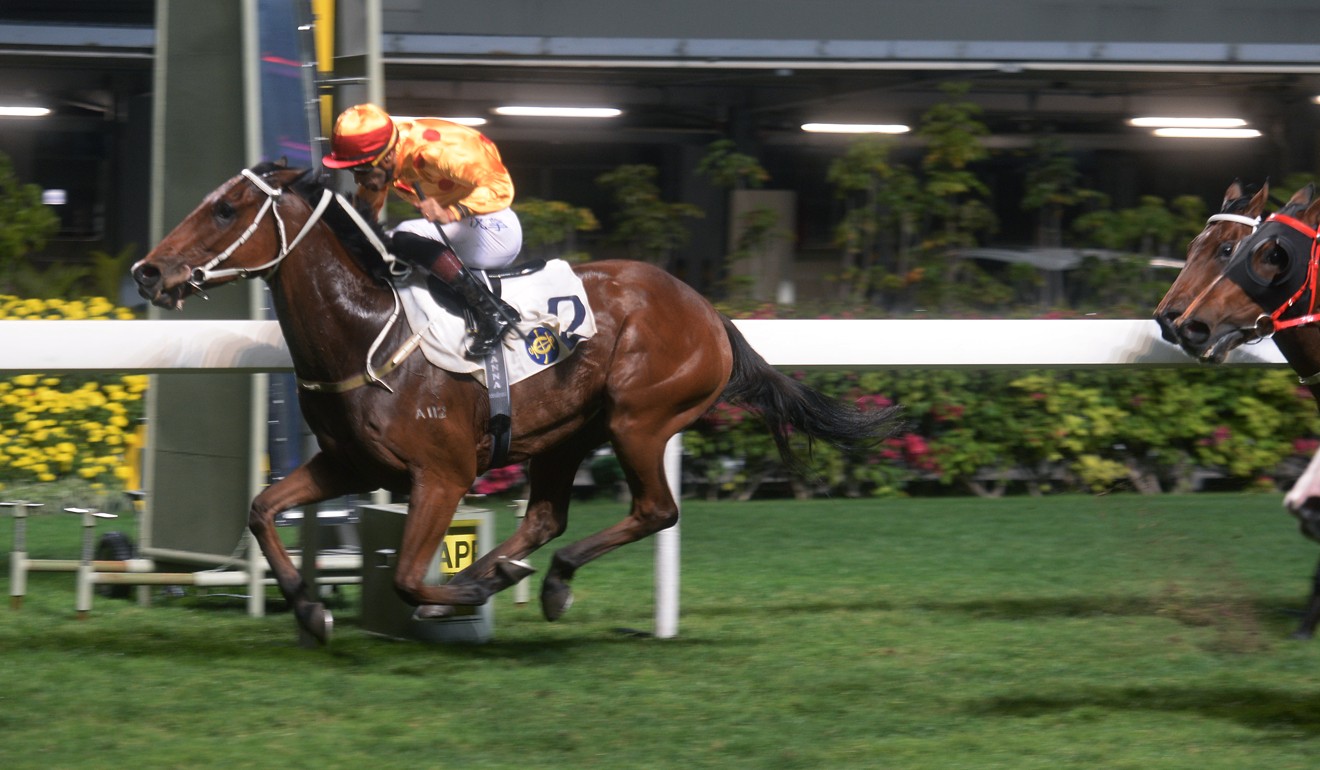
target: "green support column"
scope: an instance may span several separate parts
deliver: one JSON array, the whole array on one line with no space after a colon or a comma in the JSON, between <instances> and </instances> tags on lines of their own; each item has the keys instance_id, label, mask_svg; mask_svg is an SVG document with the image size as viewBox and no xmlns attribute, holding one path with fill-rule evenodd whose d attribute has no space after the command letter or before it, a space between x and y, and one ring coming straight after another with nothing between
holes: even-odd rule
<instances>
[{"instance_id":1,"label":"green support column","mask_svg":"<svg viewBox=\"0 0 1320 770\"><path fill-rule=\"evenodd\" d=\"M216 558L229 557L244 537L248 507L253 493L253 450L265 440L256 434L265 428L251 417L265 404L256 402L252 375L180 374L155 376L148 403L149 447L146 478L148 494L142 529L143 548L167 553L176 551ZM236 0L162 0L158 3L152 174L152 242L158 241L199 204L205 195L248 164L248 103L245 98L244 23L250 19L252 4ZM242 282L212 292L209 301L194 296L182 312L153 311L153 319L253 319L258 285Z\"/></svg>"}]
</instances>

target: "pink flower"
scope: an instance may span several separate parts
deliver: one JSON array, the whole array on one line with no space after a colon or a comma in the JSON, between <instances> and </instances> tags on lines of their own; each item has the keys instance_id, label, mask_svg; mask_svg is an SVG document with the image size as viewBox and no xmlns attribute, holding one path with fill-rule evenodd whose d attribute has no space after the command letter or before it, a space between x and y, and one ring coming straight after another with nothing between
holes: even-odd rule
<instances>
[{"instance_id":1,"label":"pink flower","mask_svg":"<svg viewBox=\"0 0 1320 770\"><path fill-rule=\"evenodd\" d=\"M883 409L893 405L893 401L884 395L878 394L872 394L856 397L856 403L859 410L866 411L872 409Z\"/></svg>"},{"instance_id":2,"label":"pink flower","mask_svg":"<svg viewBox=\"0 0 1320 770\"><path fill-rule=\"evenodd\" d=\"M523 466L519 464L489 470L475 481L472 488L473 493L484 495L496 494L506 491L522 484L525 480Z\"/></svg>"},{"instance_id":3,"label":"pink flower","mask_svg":"<svg viewBox=\"0 0 1320 770\"><path fill-rule=\"evenodd\" d=\"M941 422L952 421L961 419L965 412L965 407L957 404L937 404L931 409L936 420Z\"/></svg>"}]
</instances>

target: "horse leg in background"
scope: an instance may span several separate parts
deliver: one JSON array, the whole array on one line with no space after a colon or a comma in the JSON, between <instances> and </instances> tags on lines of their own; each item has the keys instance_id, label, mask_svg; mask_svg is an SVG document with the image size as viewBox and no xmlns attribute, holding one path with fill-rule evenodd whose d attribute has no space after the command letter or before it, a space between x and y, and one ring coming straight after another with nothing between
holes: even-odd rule
<instances>
[{"instance_id":1,"label":"horse leg in background","mask_svg":"<svg viewBox=\"0 0 1320 770\"><path fill-rule=\"evenodd\" d=\"M284 478L263 490L252 502L249 514L249 529L254 535L284 597L289 603L297 623L322 645L328 641L328 614L321 603L312 600L298 570L294 565L274 526L274 517L279 513L294 507L318 502L360 490L361 485L354 484L352 476L336 466L321 452Z\"/></svg>"},{"instance_id":2,"label":"horse leg in background","mask_svg":"<svg viewBox=\"0 0 1320 770\"><path fill-rule=\"evenodd\" d=\"M1320 620L1320 564L1319 562L1312 579L1312 588L1303 617L1297 630L1292 634L1292 638L1300 640L1308 640L1313 638L1316 627Z\"/></svg>"},{"instance_id":3,"label":"horse leg in background","mask_svg":"<svg viewBox=\"0 0 1320 770\"><path fill-rule=\"evenodd\" d=\"M645 424L633 421L614 430L613 444L633 498L631 509L626 518L612 526L558 550L554 555L542 586L541 597L542 611L547 620L553 621L562 616L572 604L571 580L581 566L623 545L639 540L677 523L679 512L664 471L664 450L669 438L697 415L685 414L662 423ZM696 414L704 412L708 405L702 405Z\"/></svg>"},{"instance_id":4,"label":"horse leg in background","mask_svg":"<svg viewBox=\"0 0 1320 770\"><path fill-rule=\"evenodd\" d=\"M604 440L603 421L600 425L592 426L569 441L532 458L528 465L529 497L525 515L515 533L454 577L449 584L469 582L478 584L490 596L515 584L534 571L523 559L562 533L566 527L573 480L579 467L589 452Z\"/></svg>"}]
</instances>

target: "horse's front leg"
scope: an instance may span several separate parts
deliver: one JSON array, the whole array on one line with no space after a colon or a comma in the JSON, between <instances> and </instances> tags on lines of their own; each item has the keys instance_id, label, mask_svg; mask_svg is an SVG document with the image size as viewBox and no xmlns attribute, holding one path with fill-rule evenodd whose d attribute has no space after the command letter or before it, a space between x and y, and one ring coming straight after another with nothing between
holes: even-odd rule
<instances>
[{"instance_id":1,"label":"horse's front leg","mask_svg":"<svg viewBox=\"0 0 1320 770\"><path fill-rule=\"evenodd\" d=\"M489 594L480 584L471 582L450 583L438 586L424 584L425 576L459 505L475 477L475 471L469 474L449 472L444 474L428 473L415 475L408 506L408 515L399 549L399 560L395 575L395 590L403 600L418 607L416 617L424 619L444 618L453 614L453 606L475 606L484 604Z\"/></svg>"},{"instance_id":2,"label":"horse's front leg","mask_svg":"<svg viewBox=\"0 0 1320 770\"><path fill-rule=\"evenodd\" d=\"M333 464L322 452L288 476L265 489L254 499L250 508L248 525L269 565L282 594L289 603L298 624L322 645L328 641L328 615L321 604L313 601L297 569L276 531L273 518L281 512L297 506L315 503L355 491L350 475Z\"/></svg>"}]
</instances>

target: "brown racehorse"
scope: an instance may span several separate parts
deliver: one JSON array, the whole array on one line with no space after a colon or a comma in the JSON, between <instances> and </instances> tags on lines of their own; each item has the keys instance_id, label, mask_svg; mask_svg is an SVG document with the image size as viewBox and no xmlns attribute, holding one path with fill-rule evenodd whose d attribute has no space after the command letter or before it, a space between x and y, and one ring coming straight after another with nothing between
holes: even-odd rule
<instances>
[{"instance_id":1,"label":"brown racehorse","mask_svg":"<svg viewBox=\"0 0 1320 770\"><path fill-rule=\"evenodd\" d=\"M1219 276L1236 242L1249 235L1261 219L1268 199L1268 182L1253 196L1245 196L1239 183L1235 181L1227 190L1220 213L1211 216L1205 228L1189 245L1185 265L1156 308L1154 315L1166 341L1181 345L1175 326L1193 300ZM1308 325L1278 330L1272 338L1282 354L1320 405L1320 328Z\"/></svg>"},{"instance_id":2,"label":"brown racehorse","mask_svg":"<svg viewBox=\"0 0 1320 770\"><path fill-rule=\"evenodd\" d=\"M530 490L526 517L513 535L443 586L424 586L423 577L460 501L487 464L491 446L487 390L471 377L441 371L414 354L394 368L387 364L411 337L406 321L392 322L396 297L382 276L379 229L326 189L313 174L266 163L235 176L216 190L131 270L142 295L163 308L177 308L193 293L243 277L265 278L301 384L301 409L321 448L308 463L256 496L248 523L300 625L324 644L328 634L327 611L311 598L272 525L277 512L318 501L383 488L408 495L409 513L398 561L396 588L425 617L444 617L457 605L478 605L532 571L522 558L565 531L574 474L587 453L607 440L613 445L634 501L623 521L556 551L542 584L543 615L557 620L572 602L570 582L579 568L603 554L675 524L679 512L664 475L663 450L668 439L700 417L721 397L760 411L790 468L803 468L788 442L791 431L845 447L865 447L893 433L900 419L894 409L865 412L834 401L770 367L733 325L693 289L658 268L634 261L602 261L578 267L598 328L565 362L512 386L512 438L508 462L529 461Z\"/></svg>"},{"instance_id":3,"label":"brown racehorse","mask_svg":"<svg viewBox=\"0 0 1320 770\"><path fill-rule=\"evenodd\" d=\"M1190 355L1212 363L1221 362L1230 348L1254 340L1274 329L1273 339L1287 361L1316 400L1320 403L1320 329L1311 323L1280 328L1258 326L1258 320L1276 308L1265 308L1230 280L1221 280L1230 258L1246 260L1248 251L1255 251L1262 264L1272 258L1270 248L1261 249L1260 244L1270 244L1270 232L1280 226L1269 222L1263 241L1242 225L1220 224L1219 229L1220 244L1206 243L1198 257L1190 251L1186 266L1155 312L1166 339L1181 345ZM1299 518L1302 534L1320 542L1320 500L1312 501L1294 491L1287 499L1290 510ZM1292 636L1301 639L1311 639L1320 620L1320 567L1319 563L1312 579L1311 592L1299 626ZM1308 217L1314 192L1310 186L1298 191L1280 213L1286 216ZM1234 251L1235 240L1251 241L1246 250ZM1251 216L1260 216L1261 210L1252 199ZM1223 317L1232 314L1237 320L1228 324L1223 323ZM1266 268L1277 273L1278 265ZM1240 229L1240 233L1233 233L1229 228ZM1201 238L1192 242L1194 249ZM1286 291L1296 291L1297 285Z\"/></svg>"},{"instance_id":4,"label":"brown racehorse","mask_svg":"<svg viewBox=\"0 0 1320 770\"><path fill-rule=\"evenodd\" d=\"M1184 266L1156 308L1154 316L1166 341L1177 344L1178 340L1172 326L1193 299L1218 276L1235 243L1250 233L1259 223L1268 200L1268 182L1254 196L1247 196L1241 184L1236 179L1226 190L1219 213L1210 216L1203 230L1189 243Z\"/></svg>"}]
</instances>

